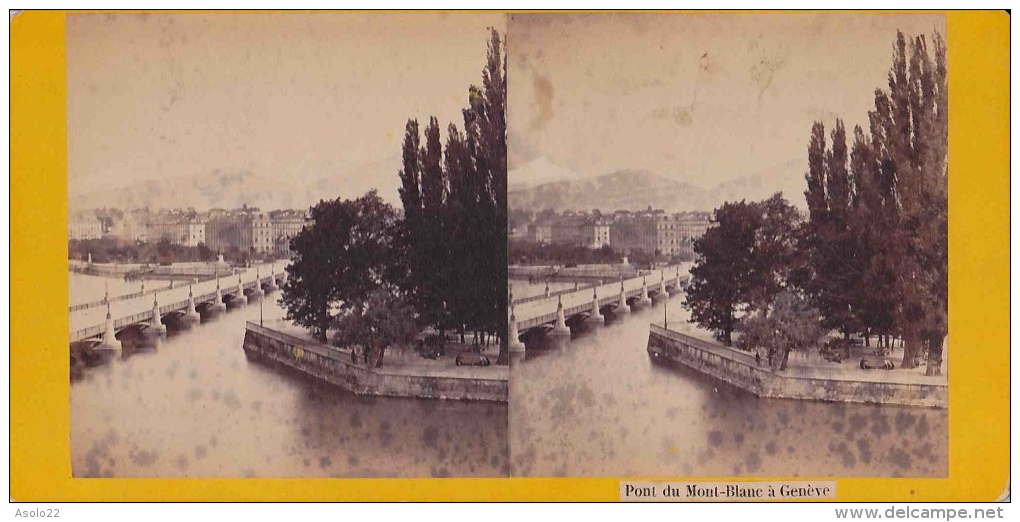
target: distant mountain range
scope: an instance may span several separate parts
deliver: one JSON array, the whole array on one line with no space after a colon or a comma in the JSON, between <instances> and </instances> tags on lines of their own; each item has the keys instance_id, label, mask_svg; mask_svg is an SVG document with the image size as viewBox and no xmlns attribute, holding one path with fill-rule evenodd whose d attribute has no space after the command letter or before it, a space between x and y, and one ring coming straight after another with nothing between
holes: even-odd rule
<instances>
[{"instance_id":1,"label":"distant mountain range","mask_svg":"<svg viewBox=\"0 0 1020 522\"><path fill-rule=\"evenodd\" d=\"M510 191L519 190L549 182L573 180L583 178L580 174L569 169L561 167L549 161L542 156L522 166L513 169L508 172L508 186Z\"/></svg>"},{"instance_id":2,"label":"distant mountain range","mask_svg":"<svg viewBox=\"0 0 1020 522\"><path fill-rule=\"evenodd\" d=\"M396 168L391 169L379 164L373 164L343 174L294 178L271 177L247 171L214 171L207 173L164 180L144 180L108 189L96 189L83 194L69 195L69 209L84 210L103 207L136 208L182 208L193 207L200 211L216 208L238 208L245 204L266 210L277 209L304 209L323 199L341 197L349 198L358 197L375 187L383 199L399 207L397 188L399 181Z\"/></svg>"},{"instance_id":3,"label":"distant mountain range","mask_svg":"<svg viewBox=\"0 0 1020 522\"><path fill-rule=\"evenodd\" d=\"M727 201L761 200L781 191L789 202L800 208L806 208L803 193L805 189L804 173L806 168L805 162L792 161L762 170L706 189L680 180L655 174L644 170L623 170L592 178L574 178L528 186L521 184L511 186L508 196L508 204L511 209L536 212L548 208L558 211L571 210L576 211L598 209L604 212L619 210L641 210L649 206L671 212L704 210L710 211Z\"/></svg>"},{"instance_id":4,"label":"distant mountain range","mask_svg":"<svg viewBox=\"0 0 1020 522\"><path fill-rule=\"evenodd\" d=\"M681 176L664 176L641 170L623 170L596 177L585 177L550 163L536 163L509 173L508 206L513 209L537 212L548 207L558 211L599 209L603 212L626 209L662 208L670 212L712 210L725 201L765 199L780 190L794 206L805 208L805 162L792 161L706 188L683 181ZM216 208L238 208L245 204L263 209L307 208L322 199L341 197L357 197L374 188L378 189L382 198L399 207L397 189L399 165L394 169L381 161L337 175L280 179L245 171L215 171L190 176L164 180L144 180L110 189L99 188L69 197L70 210L84 210L103 207L136 208L194 208L200 211Z\"/></svg>"}]
</instances>

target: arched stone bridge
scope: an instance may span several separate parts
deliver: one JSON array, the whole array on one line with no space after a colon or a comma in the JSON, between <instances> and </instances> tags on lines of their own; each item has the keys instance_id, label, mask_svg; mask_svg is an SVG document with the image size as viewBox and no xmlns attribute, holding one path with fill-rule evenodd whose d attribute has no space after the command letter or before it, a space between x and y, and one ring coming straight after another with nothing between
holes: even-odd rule
<instances>
[{"instance_id":1,"label":"arched stone bridge","mask_svg":"<svg viewBox=\"0 0 1020 522\"><path fill-rule=\"evenodd\" d=\"M243 272L195 284L178 287L119 301L107 300L106 306L76 310L69 313L70 343L87 342L99 348L120 349L120 344L116 336L131 328L148 334L165 332L165 324L176 321L195 324L201 316L211 316L225 311L228 306L242 306L250 302L257 302L267 293L277 290L287 280L283 264L278 263L251 268Z\"/></svg>"},{"instance_id":2,"label":"arched stone bridge","mask_svg":"<svg viewBox=\"0 0 1020 522\"><path fill-rule=\"evenodd\" d=\"M628 313L634 308L650 304L652 300L681 291L689 280L689 263L649 271L640 276L620 281L603 281L599 284L582 286L575 290L562 291L546 296L539 296L516 300L511 295L509 338L512 352L520 352L524 349L519 337L537 331L550 335L570 336L568 323L590 321L602 323L606 313L622 314Z\"/></svg>"}]
</instances>

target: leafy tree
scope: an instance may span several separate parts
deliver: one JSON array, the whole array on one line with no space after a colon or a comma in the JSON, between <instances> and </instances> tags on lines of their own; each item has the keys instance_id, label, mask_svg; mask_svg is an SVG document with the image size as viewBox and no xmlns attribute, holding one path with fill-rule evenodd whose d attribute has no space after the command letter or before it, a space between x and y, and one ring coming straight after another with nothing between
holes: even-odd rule
<instances>
[{"instance_id":1,"label":"leafy tree","mask_svg":"<svg viewBox=\"0 0 1020 522\"><path fill-rule=\"evenodd\" d=\"M888 342L882 343L883 335L887 340L893 329L893 318L895 273L892 264L897 253L890 246L888 235L892 229L891 212L895 212L895 200L886 196L880 163L875 149L860 127L856 127L851 156L851 170L855 188L850 226L859 241L860 251L856 262L860 264L859 284L852 291L852 299L855 315L864 329L866 345L870 343L870 335L879 334L879 348L888 348Z\"/></svg>"},{"instance_id":2,"label":"leafy tree","mask_svg":"<svg viewBox=\"0 0 1020 522\"><path fill-rule=\"evenodd\" d=\"M737 314L756 312L764 316L775 296L784 289L790 273L798 262L796 245L799 219L798 213L779 193L764 201L748 203L743 201L737 203L729 202L714 211L714 224L694 243L695 263L691 270L691 279L684 305L690 311L694 322L713 331L716 337L728 346L732 344L732 334L738 323Z\"/></svg>"},{"instance_id":3,"label":"leafy tree","mask_svg":"<svg viewBox=\"0 0 1020 522\"><path fill-rule=\"evenodd\" d=\"M442 147L438 120L431 117L422 146L417 122L410 119L405 130L400 196L405 211L399 243L407 258L406 277L400 282L423 321L442 330L453 327L463 332L465 327L492 332L505 332L507 327L506 278L507 256L505 78L505 64L501 36L491 29L486 65L482 75L482 87L469 86L468 108L463 110L464 132L459 131L455 125L448 125L446 148ZM501 333L500 363L507 363L505 333Z\"/></svg>"},{"instance_id":4,"label":"leafy tree","mask_svg":"<svg viewBox=\"0 0 1020 522\"><path fill-rule=\"evenodd\" d=\"M852 226L854 182L849 171L845 129L842 121L837 119L831 135L832 148L826 152L824 137L819 140L819 133L824 133L824 127L818 122L814 125L809 150L808 190L805 194L809 202L809 221L805 226L809 230L804 242L812 269L812 278L806 288L822 315L824 326L839 330L844 336L846 350L849 350L849 336L860 329L859 310L855 303L867 264L866 249L858 229ZM823 186L818 184L819 177L824 179Z\"/></svg>"},{"instance_id":5,"label":"leafy tree","mask_svg":"<svg viewBox=\"0 0 1020 522\"><path fill-rule=\"evenodd\" d=\"M717 338L728 346L732 345L732 334L737 324L737 313L742 304L746 304L748 292L747 283L752 271L750 255L754 248L755 235L761 218L759 210L753 205L743 202L725 203L714 212L714 223L694 245L696 261L690 272L691 280L683 306L691 311L692 320L701 326L712 330Z\"/></svg>"},{"instance_id":6,"label":"leafy tree","mask_svg":"<svg viewBox=\"0 0 1020 522\"><path fill-rule=\"evenodd\" d=\"M210 261L216 258L212 251L208 248L204 242L202 242L197 245L197 249L198 257L200 261Z\"/></svg>"},{"instance_id":7,"label":"leafy tree","mask_svg":"<svg viewBox=\"0 0 1020 522\"><path fill-rule=\"evenodd\" d=\"M413 307L400 294L398 288L387 286L380 286L369 294L365 305L348 310L335 320L334 325L337 331L333 342L346 346L360 346L365 349L366 357L372 367L382 367L385 349L390 346L406 344L412 341L419 329Z\"/></svg>"},{"instance_id":8,"label":"leafy tree","mask_svg":"<svg viewBox=\"0 0 1020 522\"><path fill-rule=\"evenodd\" d=\"M473 86L469 89L469 108L464 110L464 119L467 149L471 152L476 173L479 198L478 222L484 234L477 240L474 261L479 278L476 282L477 309L481 311L476 322L482 329L496 333L500 340L499 364L507 364L509 360L507 337L508 326L507 279L507 172L506 107L507 91L505 51L502 38L495 29L490 28L486 67L483 71L483 84L481 90Z\"/></svg>"},{"instance_id":9,"label":"leafy tree","mask_svg":"<svg viewBox=\"0 0 1020 522\"><path fill-rule=\"evenodd\" d=\"M753 204L760 214L755 233L754 246L750 254L751 274L747 282L747 299L750 304L764 313L772 300L783 288L790 277L790 272L802 263L797 246L800 216L797 210L783 198L778 192L766 200Z\"/></svg>"},{"instance_id":10,"label":"leafy tree","mask_svg":"<svg viewBox=\"0 0 1020 522\"><path fill-rule=\"evenodd\" d=\"M511 264L598 264L607 263L616 264L622 260L622 255L615 251L610 246L604 246L598 249L593 249L575 245L561 243L551 244L544 244L531 241L511 239L509 244ZM636 261L636 257L632 257L631 261Z\"/></svg>"},{"instance_id":11,"label":"leafy tree","mask_svg":"<svg viewBox=\"0 0 1020 522\"><path fill-rule=\"evenodd\" d=\"M837 119L831 151L826 151L822 123L814 124L808 151L807 198L811 224L805 236L811 255L811 293L827 325L848 335L851 330L901 334L904 342L903 368L912 368L922 349L928 349L929 376L939 371L947 325L948 294L947 179L948 100L945 43L937 32L932 39L932 50L924 36L909 38L897 31L887 91L876 90L874 108L869 114L870 140L859 127L855 129L852 150L847 158L842 122Z\"/></svg>"},{"instance_id":12,"label":"leafy tree","mask_svg":"<svg viewBox=\"0 0 1020 522\"><path fill-rule=\"evenodd\" d=\"M787 288L777 294L770 305L770 313L766 315L758 314L745 316L741 321L739 329L742 334L738 344L742 349L750 351L762 347L767 348L767 360L772 363L772 367L781 371L786 369L790 352L795 351L806 351L817 345L825 331L820 325L819 312L813 308L807 298L795 290Z\"/></svg>"},{"instance_id":13,"label":"leafy tree","mask_svg":"<svg viewBox=\"0 0 1020 522\"><path fill-rule=\"evenodd\" d=\"M380 199L374 190L357 199L322 201L311 209L312 224L301 231L292 239L291 248L295 255L287 268L288 278L282 290L281 300L287 311L287 319L313 330L319 339L325 342L328 329L335 319L364 307L371 293L380 287L392 271L396 220L396 211Z\"/></svg>"}]
</instances>

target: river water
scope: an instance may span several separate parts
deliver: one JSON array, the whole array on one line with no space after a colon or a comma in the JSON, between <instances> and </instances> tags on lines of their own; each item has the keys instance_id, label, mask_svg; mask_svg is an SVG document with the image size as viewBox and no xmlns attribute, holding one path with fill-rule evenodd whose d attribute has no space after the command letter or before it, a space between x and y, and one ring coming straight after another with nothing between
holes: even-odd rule
<instances>
[{"instance_id":1,"label":"river water","mask_svg":"<svg viewBox=\"0 0 1020 522\"><path fill-rule=\"evenodd\" d=\"M510 405L355 396L285 368L247 360L242 349L245 320L259 321L260 306L252 304L185 331L173 329L160 342L125 343L123 353L105 353L103 362L70 385L72 471L75 477L385 477L514 476L946 476L948 472L948 411L918 408L762 399L682 367L669 367L652 364L646 352L648 323L663 318L663 303L651 307L574 334L567 343L539 339L529 344L527 359L511 369ZM272 293L260 307L266 321L285 316ZM678 322L687 318L678 295L668 299L668 320ZM545 287L515 281L514 292L529 296Z\"/></svg>"},{"instance_id":2,"label":"river water","mask_svg":"<svg viewBox=\"0 0 1020 522\"><path fill-rule=\"evenodd\" d=\"M539 338L529 344L525 362L512 367L510 394L510 440L512 469L515 476L662 476L666 477L781 476L944 477L948 475L948 410L879 405L848 404L761 398L686 368L653 364L646 352L649 322L662 322L665 303L657 302L650 307L619 319L610 316L606 325L574 333L572 340L560 341ZM670 322L686 321L682 294L668 298L666 310Z\"/></svg>"},{"instance_id":3,"label":"river water","mask_svg":"<svg viewBox=\"0 0 1020 522\"><path fill-rule=\"evenodd\" d=\"M251 304L188 330L171 329L165 339L135 344L125 339L122 353L104 352L102 363L86 370L82 379L71 382L70 395L72 473L76 477L381 477L506 476L509 472L506 404L364 397L353 395L286 368L248 360L242 349L245 321L259 321L260 305ZM265 321L284 317L275 292L264 299L261 309ZM93 281L75 281L81 274L71 274L71 288L95 285Z\"/></svg>"}]
</instances>

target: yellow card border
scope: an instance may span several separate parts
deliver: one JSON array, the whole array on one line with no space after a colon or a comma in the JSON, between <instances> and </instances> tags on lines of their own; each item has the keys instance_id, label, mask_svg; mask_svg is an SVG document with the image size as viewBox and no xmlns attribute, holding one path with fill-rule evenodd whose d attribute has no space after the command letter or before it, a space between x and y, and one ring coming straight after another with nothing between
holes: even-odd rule
<instances>
[{"instance_id":1,"label":"yellow card border","mask_svg":"<svg viewBox=\"0 0 1020 522\"><path fill-rule=\"evenodd\" d=\"M10 192L11 196L10 429L10 499L25 501L477 501L506 500L617 501L619 480L670 480L678 477L479 479L73 479L71 473L69 438L69 402L66 263L67 184L65 31L63 11L39 11L19 13L10 24ZM950 319L954 353L949 392L949 479L836 478L838 501L993 501L1001 495L1009 483L1010 388L1009 349L1009 257L1010 18L1005 12L952 12L947 12L950 98L950 257ZM717 478L721 480L781 480L789 477Z\"/></svg>"}]
</instances>

